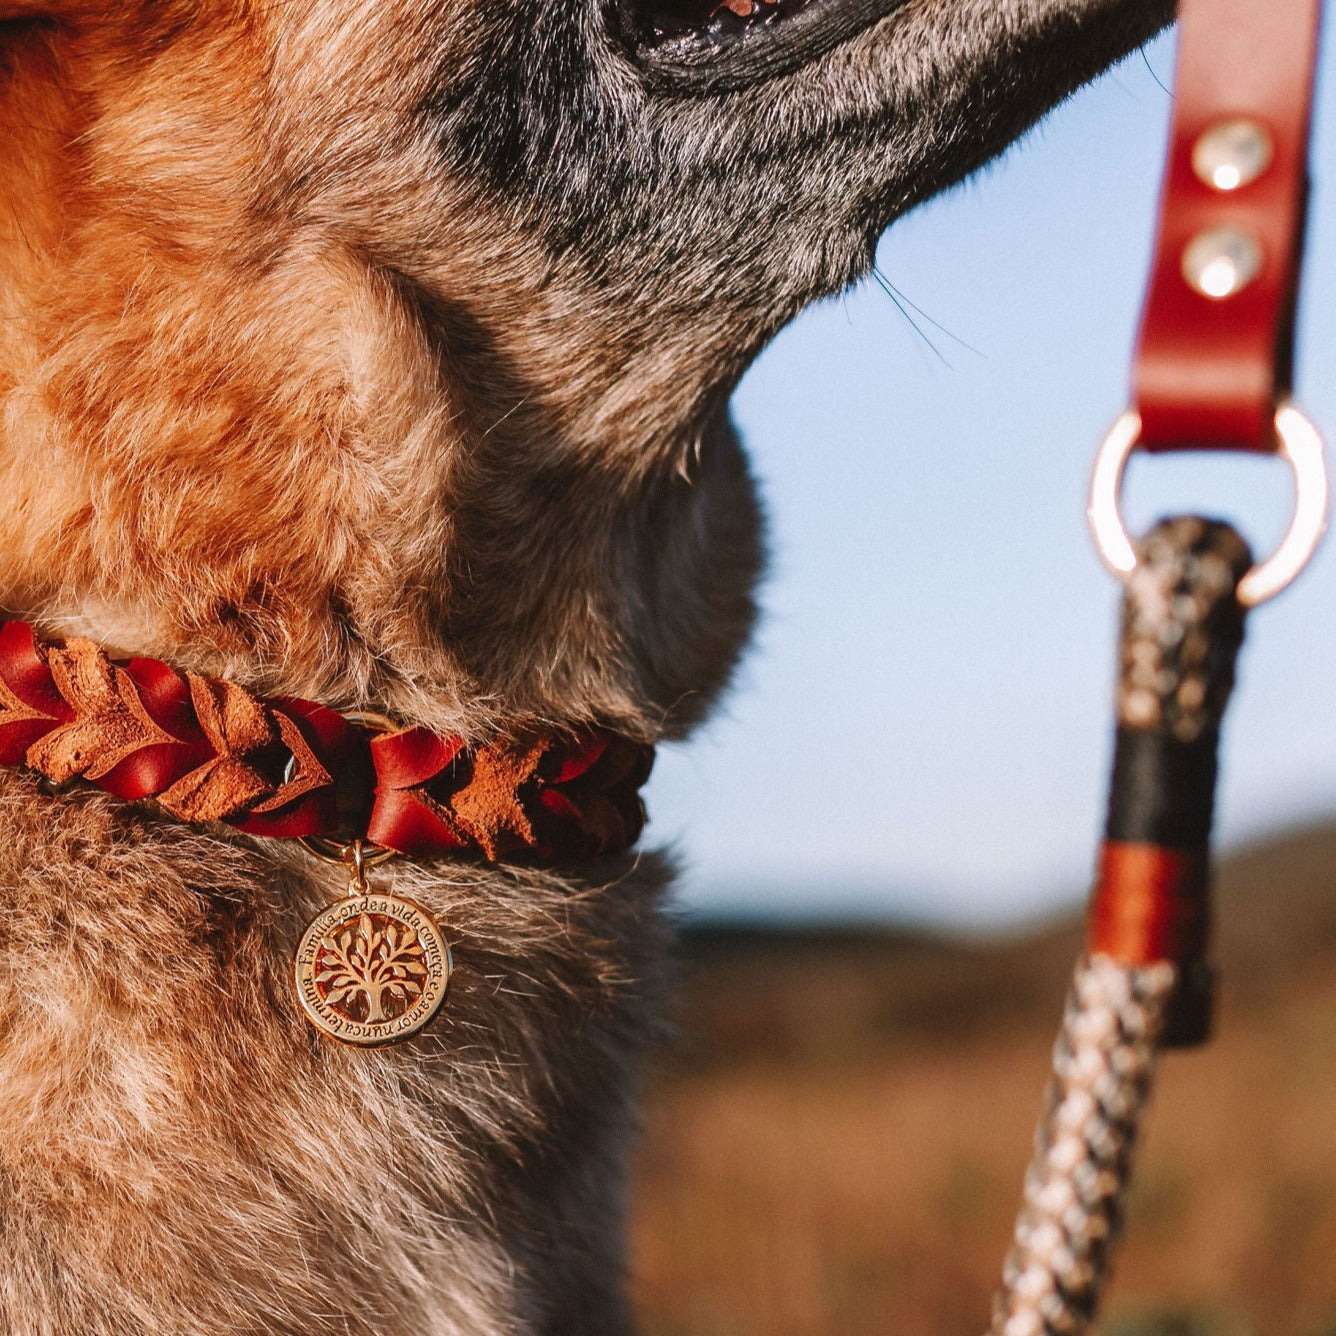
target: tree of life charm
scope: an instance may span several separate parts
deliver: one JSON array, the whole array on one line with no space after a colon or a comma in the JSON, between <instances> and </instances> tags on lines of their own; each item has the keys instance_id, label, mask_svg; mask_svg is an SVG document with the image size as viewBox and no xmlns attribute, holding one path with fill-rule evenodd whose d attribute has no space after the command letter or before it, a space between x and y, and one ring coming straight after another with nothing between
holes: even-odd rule
<instances>
[{"instance_id":1,"label":"tree of life charm","mask_svg":"<svg viewBox=\"0 0 1336 1336\"><path fill-rule=\"evenodd\" d=\"M297 950L295 972L299 1000L309 1020L321 1032L344 1043L362 1046L388 1045L415 1035L433 1018L445 998L452 967L450 950L432 915L418 904L390 895L355 889L355 893L327 908L309 924Z\"/></svg>"}]
</instances>

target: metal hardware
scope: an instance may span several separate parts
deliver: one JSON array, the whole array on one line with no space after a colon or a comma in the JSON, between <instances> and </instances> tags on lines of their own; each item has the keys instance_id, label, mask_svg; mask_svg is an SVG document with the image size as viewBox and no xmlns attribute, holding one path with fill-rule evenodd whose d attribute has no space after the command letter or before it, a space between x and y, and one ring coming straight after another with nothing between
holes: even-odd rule
<instances>
[{"instance_id":1,"label":"metal hardware","mask_svg":"<svg viewBox=\"0 0 1336 1336\"><path fill-rule=\"evenodd\" d=\"M1295 479L1295 510L1287 533L1271 556L1252 568L1239 584L1238 597L1243 606L1256 606L1280 592L1307 564L1324 532L1327 516L1328 492L1322 440L1313 424L1293 405L1284 402L1274 416L1280 455L1290 463ZM1107 566L1122 579L1136 568L1136 556L1119 512L1119 497L1126 464L1138 442L1141 424L1139 414L1129 410L1116 420L1097 453L1086 512L1097 550Z\"/></svg>"},{"instance_id":2,"label":"metal hardware","mask_svg":"<svg viewBox=\"0 0 1336 1336\"><path fill-rule=\"evenodd\" d=\"M1234 118L1214 124L1199 136L1193 147L1191 160L1194 172L1203 183L1220 192L1230 192L1251 184L1265 172L1273 159L1273 146L1268 130L1257 121L1245 118Z\"/></svg>"},{"instance_id":3,"label":"metal hardware","mask_svg":"<svg viewBox=\"0 0 1336 1336\"><path fill-rule=\"evenodd\" d=\"M423 906L395 895L370 891L363 882L362 890L350 886L350 895L327 908L310 922L298 946L293 963L298 1000L309 1021L319 1032L346 1045L373 1047L396 1043L415 1035L436 1016L446 998L453 966L451 950L434 916Z\"/></svg>"},{"instance_id":4,"label":"metal hardware","mask_svg":"<svg viewBox=\"0 0 1336 1336\"><path fill-rule=\"evenodd\" d=\"M386 715L378 712L358 710L344 712L344 718L372 732L392 733L400 731L403 725Z\"/></svg>"},{"instance_id":5,"label":"metal hardware","mask_svg":"<svg viewBox=\"0 0 1336 1336\"><path fill-rule=\"evenodd\" d=\"M360 877L364 868L381 864L397 856L397 851L357 839L349 842L339 841L320 836L303 836L299 841L308 851L325 862L348 866L354 876Z\"/></svg>"},{"instance_id":6,"label":"metal hardware","mask_svg":"<svg viewBox=\"0 0 1336 1336\"><path fill-rule=\"evenodd\" d=\"M1198 293L1214 300L1222 300L1233 296L1251 283L1258 275L1262 266L1262 251L1256 239L1249 231L1235 225L1225 225L1199 233L1188 243L1183 252L1181 268L1185 280Z\"/></svg>"}]
</instances>

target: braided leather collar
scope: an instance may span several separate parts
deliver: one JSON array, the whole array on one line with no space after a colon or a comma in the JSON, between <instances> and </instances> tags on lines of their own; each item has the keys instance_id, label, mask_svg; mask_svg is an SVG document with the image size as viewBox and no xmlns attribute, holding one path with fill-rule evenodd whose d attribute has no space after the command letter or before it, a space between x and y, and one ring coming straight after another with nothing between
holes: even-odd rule
<instances>
[{"instance_id":1,"label":"braided leather collar","mask_svg":"<svg viewBox=\"0 0 1336 1336\"><path fill-rule=\"evenodd\" d=\"M562 861L620 852L636 842L645 817L638 790L650 773L653 748L607 731L588 729L566 734L532 733L475 746L416 727L380 732L318 703L291 697L261 698L233 682L181 672L146 657L115 662L90 639L42 642L26 622L0 624L0 764L26 766L58 785L80 777L127 801L149 799L183 822L225 821L252 835L360 839L415 858L465 855Z\"/></svg>"}]
</instances>

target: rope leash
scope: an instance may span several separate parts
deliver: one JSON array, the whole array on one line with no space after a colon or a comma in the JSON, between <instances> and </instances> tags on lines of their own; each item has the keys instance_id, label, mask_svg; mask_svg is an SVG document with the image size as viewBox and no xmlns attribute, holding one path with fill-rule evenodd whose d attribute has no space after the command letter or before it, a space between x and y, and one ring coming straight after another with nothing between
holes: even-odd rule
<instances>
[{"instance_id":1,"label":"rope leash","mask_svg":"<svg viewBox=\"0 0 1336 1336\"><path fill-rule=\"evenodd\" d=\"M1011 1249L1004 1265L1002 1290L995 1301L991 1336L1076 1336L1094 1319L1121 1221L1134 1150L1149 1095L1159 1039L1179 971L1169 964L1129 968L1105 956L1085 956L1078 962L1053 1056L1053 1067Z\"/></svg>"},{"instance_id":2,"label":"rope leash","mask_svg":"<svg viewBox=\"0 0 1336 1336\"><path fill-rule=\"evenodd\" d=\"M1086 951L1075 969L1001 1289L995 1299L990 1336L1081 1336L1096 1318L1123 1215L1135 1148L1161 1050L1203 1044L1210 1033L1214 978L1209 962L1210 840L1219 736L1247 611L1282 590L1308 562L1326 525L1327 489L1321 439L1289 401L1299 267L1307 198L1307 153L1321 0L1182 0L1174 115L1152 270L1133 371L1133 406L1115 422L1096 459L1088 513L1099 554L1125 582L1117 696L1117 736L1105 834L1088 922ZM1164 520L1134 547L1118 512L1124 468L1133 452L1206 448L1281 455L1294 470L1297 504L1289 530L1277 549L1258 565L1232 527L1193 516Z\"/></svg>"},{"instance_id":3,"label":"rope leash","mask_svg":"<svg viewBox=\"0 0 1336 1336\"><path fill-rule=\"evenodd\" d=\"M1089 923L1087 953L1078 963L1054 1053L1052 1075L992 1327L992 1336L1077 1336L1093 1321L1120 1225L1139 1127L1148 1101L1156 1058L1161 1047L1200 1044L1209 1030L1212 977L1205 956L1209 915L1207 842L1212 813L1220 722L1230 694L1245 615L1236 590L1252 563L1247 547L1228 525L1187 517L1163 521L1141 543L1138 566L1125 591L1119 656L1118 733L1100 878Z\"/></svg>"}]
</instances>

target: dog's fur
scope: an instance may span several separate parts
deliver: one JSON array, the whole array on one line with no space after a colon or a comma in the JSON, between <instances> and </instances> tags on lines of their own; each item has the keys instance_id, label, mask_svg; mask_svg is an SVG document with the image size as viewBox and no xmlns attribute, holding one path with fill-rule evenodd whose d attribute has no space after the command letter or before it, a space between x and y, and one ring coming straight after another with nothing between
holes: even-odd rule
<instances>
[{"instance_id":1,"label":"dog's fur","mask_svg":"<svg viewBox=\"0 0 1336 1336\"><path fill-rule=\"evenodd\" d=\"M748 634L759 556L757 504L724 408L732 384L763 343L804 304L865 272L876 236L894 216L989 158L1059 98L1166 21L1166 0L915 0L807 64L729 92L686 92L641 66L614 7L589 0L0 0L0 605L56 634L87 633L111 648L477 738L502 727L595 720L644 739L683 735L718 695ZM659 903L666 867L652 855L563 872L410 864L378 874L441 914L459 965L447 1010L426 1037L388 1052L342 1050L307 1029L290 986L290 955L303 920L340 892L339 874L276 842L184 828L79 790L52 797L13 773L0 779L6 822L0 895L0 1326L13 1336L332 1333L611 1336L630 1328L621 1286L624 1159L642 1050L656 1030L667 943Z\"/></svg>"}]
</instances>

